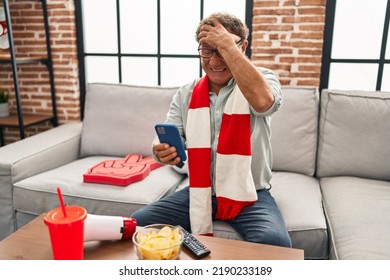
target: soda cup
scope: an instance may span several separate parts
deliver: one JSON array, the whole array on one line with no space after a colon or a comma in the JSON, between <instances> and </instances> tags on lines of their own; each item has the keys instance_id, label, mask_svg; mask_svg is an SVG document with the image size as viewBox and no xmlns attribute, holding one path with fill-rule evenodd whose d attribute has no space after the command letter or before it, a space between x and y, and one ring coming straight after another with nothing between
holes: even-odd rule
<instances>
[{"instance_id":1,"label":"soda cup","mask_svg":"<svg viewBox=\"0 0 390 280\"><path fill-rule=\"evenodd\" d=\"M48 227L50 235L53 257L56 260L82 260L84 256L84 222L87 216L87 211L83 207L77 206L65 206L66 210L66 215L65 217L61 208L56 208L47 213L44 219L44 222Z\"/></svg>"}]
</instances>

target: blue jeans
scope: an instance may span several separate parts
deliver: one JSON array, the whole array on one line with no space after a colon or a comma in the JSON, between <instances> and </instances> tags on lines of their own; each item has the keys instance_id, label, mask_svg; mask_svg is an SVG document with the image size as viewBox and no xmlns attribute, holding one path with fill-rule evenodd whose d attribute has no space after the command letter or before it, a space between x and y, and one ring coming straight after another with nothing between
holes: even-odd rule
<instances>
[{"instance_id":1,"label":"blue jeans","mask_svg":"<svg viewBox=\"0 0 390 280\"><path fill-rule=\"evenodd\" d=\"M276 204L275 200L267 189L257 190L258 199L256 203L243 209L239 215L234 219L226 222L230 224L246 241L251 242L282 246L287 247L291 247L291 240L287 230L282 216L279 209ZM191 232L189 213L189 188L187 187L171 195L144 207L133 213L132 217L137 220L137 225L142 226L156 223L160 223L176 225L180 225ZM215 215L217 202L214 195L212 200L213 216L213 221Z\"/></svg>"}]
</instances>

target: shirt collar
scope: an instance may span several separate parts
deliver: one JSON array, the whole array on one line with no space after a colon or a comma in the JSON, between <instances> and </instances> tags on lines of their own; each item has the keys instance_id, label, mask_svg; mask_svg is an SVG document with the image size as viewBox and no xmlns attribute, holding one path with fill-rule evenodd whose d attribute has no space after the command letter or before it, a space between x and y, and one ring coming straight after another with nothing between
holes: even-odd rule
<instances>
[{"instance_id":1,"label":"shirt collar","mask_svg":"<svg viewBox=\"0 0 390 280\"><path fill-rule=\"evenodd\" d=\"M231 90L229 89L235 88L233 87L237 84L236 83L234 78L231 78L228 83L225 87L221 88L221 91L226 89ZM215 93L210 91L209 94L212 95L210 94L215 94Z\"/></svg>"}]
</instances>

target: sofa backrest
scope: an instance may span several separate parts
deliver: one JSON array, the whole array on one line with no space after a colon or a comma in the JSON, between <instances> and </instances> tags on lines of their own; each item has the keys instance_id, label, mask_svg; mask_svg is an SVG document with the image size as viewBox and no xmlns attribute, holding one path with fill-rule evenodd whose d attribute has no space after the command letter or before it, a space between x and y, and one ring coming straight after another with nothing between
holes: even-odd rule
<instances>
[{"instance_id":1,"label":"sofa backrest","mask_svg":"<svg viewBox=\"0 0 390 280\"><path fill-rule=\"evenodd\" d=\"M123 156L133 153L139 153L145 156L151 155L151 144L155 136L154 124L164 122L172 99L178 88L172 87L167 88L161 87L134 86L119 84L114 84L94 83L88 85L87 90L82 132L80 153L81 157L95 155Z\"/></svg>"},{"instance_id":2,"label":"sofa backrest","mask_svg":"<svg viewBox=\"0 0 390 280\"><path fill-rule=\"evenodd\" d=\"M272 130L271 143L273 151L273 171L280 171L295 172L311 176L313 176L315 171L316 154L317 146L318 119L319 109L319 93L317 88L313 87L302 87L284 86L282 89L283 100L282 105L272 118L271 125Z\"/></svg>"},{"instance_id":3,"label":"sofa backrest","mask_svg":"<svg viewBox=\"0 0 390 280\"><path fill-rule=\"evenodd\" d=\"M382 180L390 180L390 92L349 91L335 90L323 90L321 94L320 124L319 133L318 166L317 174L319 177L336 176L354 176Z\"/></svg>"}]
</instances>

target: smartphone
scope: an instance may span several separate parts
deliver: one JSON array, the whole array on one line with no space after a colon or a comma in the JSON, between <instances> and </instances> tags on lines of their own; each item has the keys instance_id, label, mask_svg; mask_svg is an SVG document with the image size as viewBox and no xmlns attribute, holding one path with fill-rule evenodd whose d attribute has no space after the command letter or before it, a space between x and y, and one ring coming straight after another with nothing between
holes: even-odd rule
<instances>
[{"instance_id":1,"label":"smartphone","mask_svg":"<svg viewBox=\"0 0 390 280\"><path fill-rule=\"evenodd\" d=\"M178 156L179 157L181 158L181 162L176 166L181 167L185 164L183 163L187 158L183 142L180 135L179 131L176 125L172 124L162 123L164 124L156 124L155 127L156 132L159 139L160 143L166 143L176 148Z\"/></svg>"}]
</instances>

